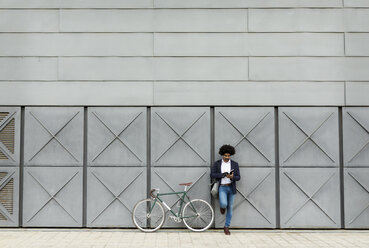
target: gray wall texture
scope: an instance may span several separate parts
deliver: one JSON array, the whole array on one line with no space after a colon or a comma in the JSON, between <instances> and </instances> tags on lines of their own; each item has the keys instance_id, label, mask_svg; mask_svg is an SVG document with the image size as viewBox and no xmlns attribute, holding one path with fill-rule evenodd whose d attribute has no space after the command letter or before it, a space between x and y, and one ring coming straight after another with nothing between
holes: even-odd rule
<instances>
[{"instance_id":1,"label":"gray wall texture","mask_svg":"<svg viewBox=\"0 0 369 248\"><path fill-rule=\"evenodd\" d=\"M149 106L172 105L244 105L367 106L369 102L367 95L369 91L369 0L250 0L110 0L106 1L92 0L0 0L0 105L78 105L87 106L102 105ZM222 93L226 90L233 98L223 100Z\"/></svg>"},{"instance_id":2,"label":"gray wall texture","mask_svg":"<svg viewBox=\"0 0 369 248\"><path fill-rule=\"evenodd\" d=\"M164 191L180 190L178 182L195 181L189 195L211 201L208 190L210 165L218 157L217 150L221 144L228 143L235 145L243 179L238 185L233 226L245 228L369 228L369 96L369 0L81 0L0 0L0 226L132 227L131 212L135 202L146 197L148 188L159 187ZM224 217L216 212L215 228L223 225ZM168 220L166 227L184 227ZM167 200L174 208L178 199L173 197Z\"/></svg>"}]
</instances>

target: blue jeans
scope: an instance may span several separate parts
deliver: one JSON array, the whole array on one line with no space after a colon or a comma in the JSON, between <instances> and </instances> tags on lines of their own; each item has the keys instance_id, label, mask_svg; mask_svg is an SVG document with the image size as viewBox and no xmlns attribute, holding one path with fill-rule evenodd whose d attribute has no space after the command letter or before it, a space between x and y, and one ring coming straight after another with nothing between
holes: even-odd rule
<instances>
[{"instance_id":1,"label":"blue jeans","mask_svg":"<svg viewBox=\"0 0 369 248\"><path fill-rule=\"evenodd\" d=\"M228 186L220 186L219 189L219 194L220 208L226 208L227 210L226 216L225 227L229 227L231 221L233 209L234 197L235 196L232 191L232 187Z\"/></svg>"}]
</instances>

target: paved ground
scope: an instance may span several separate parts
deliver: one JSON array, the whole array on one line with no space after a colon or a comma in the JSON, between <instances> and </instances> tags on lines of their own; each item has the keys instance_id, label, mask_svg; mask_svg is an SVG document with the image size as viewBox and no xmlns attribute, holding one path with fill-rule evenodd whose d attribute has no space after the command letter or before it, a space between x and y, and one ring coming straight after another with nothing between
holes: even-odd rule
<instances>
[{"instance_id":1,"label":"paved ground","mask_svg":"<svg viewBox=\"0 0 369 248\"><path fill-rule=\"evenodd\" d=\"M369 248L369 230L331 230L327 231L321 230L317 231L299 230L232 230L232 236L225 236L221 230L211 230L201 233L196 233L186 230L162 229L155 233L143 233L135 229L18 229L8 229L0 228L0 248L14 247L19 248L24 247L31 248L62 247L74 247L78 248L91 247L102 247L106 248L119 247L149 247L172 248L179 247L184 248L188 247L225 248L231 248L240 247L244 248L279 247L287 248L298 247L356 247Z\"/></svg>"}]
</instances>

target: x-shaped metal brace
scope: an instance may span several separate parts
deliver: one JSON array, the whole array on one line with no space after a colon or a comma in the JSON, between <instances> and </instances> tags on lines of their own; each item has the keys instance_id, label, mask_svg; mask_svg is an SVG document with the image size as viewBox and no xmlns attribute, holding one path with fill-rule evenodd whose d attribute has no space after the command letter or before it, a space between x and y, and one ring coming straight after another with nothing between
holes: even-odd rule
<instances>
[{"instance_id":1,"label":"x-shaped metal brace","mask_svg":"<svg viewBox=\"0 0 369 248\"><path fill-rule=\"evenodd\" d=\"M13 179L13 176L15 172L8 172L8 173L0 182L0 191L8 184L11 179ZM11 214L9 213L7 209L0 204L0 213L9 220L13 222L15 222L14 221Z\"/></svg>"},{"instance_id":2,"label":"x-shaped metal brace","mask_svg":"<svg viewBox=\"0 0 369 248\"><path fill-rule=\"evenodd\" d=\"M4 129L11 121L16 113L17 112L13 112L3 119L0 123L0 131ZM10 159L15 162L15 158L12 153L13 152L9 151L7 147L0 142L0 150L4 155Z\"/></svg>"},{"instance_id":3,"label":"x-shaped metal brace","mask_svg":"<svg viewBox=\"0 0 369 248\"><path fill-rule=\"evenodd\" d=\"M244 133L240 131L240 129L233 124L228 117L226 117L224 113L220 112L218 113L239 133L242 137L239 141L234 144L234 147L236 147L244 140L245 140L258 152L270 163L271 161L251 140L247 137L264 119L268 116L270 112L267 113L255 123L252 126L244 135Z\"/></svg>"},{"instance_id":4,"label":"x-shaped metal brace","mask_svg":"<svg viewBox=\"0 0 369 248\"><path fill-rule=\"evenodd\" d=\"M194 152L204 161L202 162L206 162L206 161L191 145L187 142L183 136L203 117L206 113L207 112L202 113L185 131L181 134L172 127L172 125L170 125L168 121L157 112L155 112L158 117L175 133L178 137L155 161L156 162L158 162L162 156L168 152L179 140L181 140Z\"/></svg>"},{"instance_id":5,"label":"x-shaped metal brace","mask_svg":"<svg viewBox=\"0 0 369 248\"><path fill-rule=\"evenodd\" d=\"M273 224L272 223L261 210L260 211L252 201L250 198L251 194L271 175L271 172L270 172L261 180L260 180L258 184L246 195L243 193L238 189L237 190L239 193L244 199L246 201L260 214L263 218L271 224ZM235 209L240 205L241 205L243 201L240 202L234 206L234 210Z\"/></svg>"},{"instance_id":6,"label":"x-shaped metal brace","mask_svg":"<svg viewBox=\"0 0 369 248\"><path fill-rule=\"evenodd\" d=\"M334 113L334 112L330 114L315 128L311 134L309 134L302 129L287 113L283 112L284 115L301 131L306 137L295 149L284 161L284 163L292 157L305 143L309 140L319 148L333 163L335 162L331 155L330 155L320 146L317 143L312 137Z\"/></svg>"},{"instance_id":7,"label":"x-shaped metal brace","mask_svg":"<svg viewBox=\"0 0 369 248\"><path fill-rule=\"evenodd\" d=\"M73 176L68 179L66 183L64 183L62 187L53 194L50 193L41 183L37 178L28 171L27 171L28 173L41 187L49 196L49 198L33 215L29 218L27 222L29 222L46 206L50 201L54 200L70 217L77 223L79 222L67 211L56 197L58 193L62 191L62 189L80 172L76 172Z\"/></svg>"},{"instance_id":8,"label":"x-shaped metal brace","mask_svg":"<svg viewBox=\"0 0 369 248\"><path fill-rule=\"evenodd\" d=\"M369 130L363 125L358 121L358 120L352 113L348 112L347 113L361 128L368 134L369 134ZM354 158L356 158L369 144L369 139L356 154L350 159L349 159L348 163L352 162Z\"/></svg>"},{"instance_id":9,"label":"x-shaped metal brace","mask_svg":"<svg viewBox=\"0 0 369 248\"><path fill-rule=\"evenodd\" d=\"M127 125L125 125L121 131L117 133L114 132L106 123L97 113L98 112L92 112L95 116L106 128L109 131L114 135L114 137L97 155L91 160L94 161L112 144L115 140L117 140L127 148L141 163L142 161L136 153L132 151L129 147L120 137L120 136L142 113L143 112L141 112L134 117Z\"/></svg>"},{"instance_id":10,"label":"x-shaped metal brace","mask_svg":"<svg viewBox=\"0 0 369 248\"><path fill-rule=\"evenodd\" d=\"M67 149L57 137L57 136L75 117L80 113L79 111L73 115L56 133L53 133L31 112L29 112L32 117L48 132L51 137L33 156L28 160L29 162L37 156L51 141L55 139L65 151L67 151L78 163L79 161L73 153Z\"/></svg>"},{"instance_id":11,"label":"x-shaped metal brace","mask_svg":"<svg viewBox=\"0 0 369 248\"><path fill-rule=\"evenodd\" d=\"M369 194L369 193L368 189L365 188L361 182L360 184L360 182L352 173L348 172L348 173L354 180L355 181L363 188L365 192ZM348 223L351 224L360 216L369 208L369 202L366 207L355 217Z\"/></svg>"},{"instance_id":12,"label":"x-shaped metal brace","mask_svg":"<svg viewBox=\"0 0 369 248\"><path fill-rule=\"evenodd\" d=\"M128 189L131 184L144 172L142 170L140 173L129 182L129 184L122 189L118 195L117 193L117 195L112 192L106 184L107 183L104 183L102 179L97 176L94 172L91 172L94 177L111 193L114 198L110 202L107 206L102 209L99 213L91 222L92 224L107 208L117 200L131 213L132 213L131 209L124 204L124 203L120 198L120 197L126 189Z\"/></svg>"},{"instance_id":13,"label":"x-shaped metal brace","mask_svg":"<svg viewBox=\"0 0 369 248\"><path fill-rule=\"evenodd\" d=\"M310 201L322 211L335 225L336 223L321 207L317 204L313 198L335 175L335 173L334 173L315 191L310 197L291 177L285 172L284 171L285 176L307 197L307 200L289 217L285 222L286 225L303 207Z\"/></svg>"}]
</instances>

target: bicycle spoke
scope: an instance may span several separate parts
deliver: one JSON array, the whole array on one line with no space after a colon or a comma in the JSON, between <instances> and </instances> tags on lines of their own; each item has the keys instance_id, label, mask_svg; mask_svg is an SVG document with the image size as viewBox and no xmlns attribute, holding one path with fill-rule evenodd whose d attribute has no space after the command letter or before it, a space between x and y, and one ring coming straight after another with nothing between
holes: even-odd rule
<instances>
[{"instance_id":1,"label":"bicycle spoke","mask_svg":"<svg viewBox=\"0 0 369 248\"><path fill-rule=\"evenodd\" d=\"M186 205L183 212L184 222L186 226L190 229L194 231L203 231L210 227L213 221L214 217L214 213L210 205L204 201L202 200L193 200L187 204Z\"/></svg>"},{"instance_id":2,"label":"bicycle spoke","mask_svg":"<svg viewBox=\"0 0 369 248\"><path fill-rule=\"evenodd\" d=\"M165 213L163 208L160 203L156 202L155 202L151 199L145 199L147 200L143 200L136 204L132 213L133 217L133 221L136 226L141 230L145 232L151 232L155 231L160 228L163 224L164 223Z\"/></svg>"}]
</instances>

